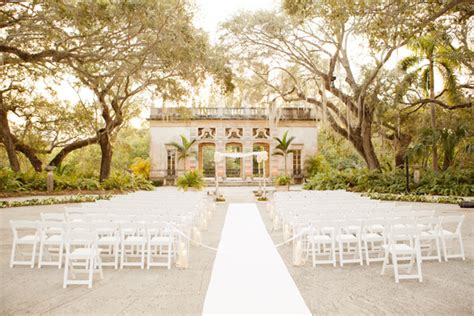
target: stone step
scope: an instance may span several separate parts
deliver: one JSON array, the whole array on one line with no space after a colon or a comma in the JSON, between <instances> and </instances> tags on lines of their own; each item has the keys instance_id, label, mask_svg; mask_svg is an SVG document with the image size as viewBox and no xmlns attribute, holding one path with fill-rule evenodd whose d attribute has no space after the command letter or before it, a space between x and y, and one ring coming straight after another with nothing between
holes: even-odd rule
<instances>
[{"instance_id":1,"label":"stone step","mask_svg":"<svg viewBox=\"0 0 474 316\"><path fill-rule=\"evenodd\" d=\"M224 181L219 181L219 186L223 187L242 186L259 186L260 182L257 180L222 180ZM210 179L206 179L205 182L206 186L215 186L215 181ZM268 180L267 179L266 184L267 186L273 184Z\"/></svg>"}]
</instances>

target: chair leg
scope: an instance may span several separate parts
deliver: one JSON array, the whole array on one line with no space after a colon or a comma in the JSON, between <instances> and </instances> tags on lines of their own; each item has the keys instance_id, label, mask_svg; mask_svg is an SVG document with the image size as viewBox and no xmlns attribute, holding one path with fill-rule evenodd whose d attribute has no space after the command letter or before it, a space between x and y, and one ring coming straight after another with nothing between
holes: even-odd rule
<instances>
[{"instance_id":1,"label":"chair leg","mask_svg":"<svg viewBox=\"0 0 474 316\"><path fill-rule=\"evenodd\" d=\"M398 261L397 254L396 253L392 253L392 257L394 273L396 283L399 283L399 276L398 265Z\"/></svg>"},{"instance_id":2,"label":"chair leg","mask_svg":"<svg viewBox=\"0 0 474 316\"><path fill-rule=\"evenodd\" d=\"M147 269L150 269L151 263L151 245L149 244L148 243L147 259Z\"/></svg>"},{"instance_id":3,"label":"chair leg","mask_svg":"<svg viewBox=\"0 0 474 316\"><path fill-rule=\"evenodd\" d=\"M118 261L119 245L117 244L115 244L113 249L114 253L114 269L117 269L118 267Z\"/></svg>"},{"instance_id":4,"label":"chair leg","mask_svg":"<svg viewBox=\"0 0 474 316\"><path fill-rule=\"evenodd\" d=\"M37 242L35 241L33 245L32 255L31 264L31 268L34 268L35 263L36 255Z\"/></svg>"},{"instance_id":5,"label":"chair leg","mask_svg":"<svg viewBox=\"0 0 474 316\"><path fill-rule=\"evenodd\" d=\"M124 260L125 246L126 245L122 244L121 249L120 265L120 269L123 269L124 264Z\"/></svg>"},{"instance_id":6,"label":"chair leg","mask_svg":"<svg viewBox=\"0 0 474 316\"><path fill-rule=\"evenodd\" d=\"M42 266L43 257L44 245L42 241L40 242L40 246L38 258L38 268L40 269Z\"/></svg>"},{"instance_id":7,"label":"chair leg","mask_svg":"<svg viewBox=\"0 0 474 316\"><path fill-rule=\"evenodd\" d=\"M316 261L315 263L316 259L315 248L315 244L313 241L311 244L312 263L313 267L317 266L316 265Z\"/></svg>"},{"instance_id":8,"label":"chair leg","mask_svg":"<svg viewBox=\"0 0 474 316\"><path fill-rule=\"evenodd\" d=\"M10 268L14 268L13 267L15 257L16 247L16 241L14 240L12 244L11 257L10 264Z\"/></svg>"},{"instance_id":9,"label":"chair leg","mask_svg":"<svg viewBox=\"0 0 474 316\"><path fill-rule=\"evenodd\" d=\"M446 242L444 236L441 236L441 240L442 244L444 257L445 261L448 261L447 253Z\"/></svg>"},{"instance_id":10,"label":"chair leg","mask_svg":"<svg viewBox=\"0 0 474 316\"><path fill-rule=\"evenodd\" d=\"M343 244L340 240L339 242L339 254L340 266L343 267Z\"/></svg>"},{"instance_id":11,"label":"chair leg","mask_svg":"<svg viewBox=\"0 0 474 316\"><path fill-rule=\"evenodd\" d=\"M436 247L437 253L436 251L437 255L438 261L441 262L441 255L440 244L439 239L437 236L435 240Z\"/></svg>"},{"instance_id":12,"label":"chair leg","mask_svg":"<svg viewBox=\"0 0 474 316\"><path fill-rule=\"evenodd\" d=\"M63 282L63 288L65 288L67 287L69 264L69 259L67 253L66 255L65 262L65 266Z\"/></svg>"},{"instance_id":13,"label":"chair leg","mask_svg":"<svg viewBox=\"0 0 474 316\"><path fill-rule=\"evenodd\" d=\"M88 288L92 288L92 284L94 268L94 258L90 258L89 262L88 281Z\"/></svg>"},{"instance_id":14,"label":"chair leg","mask_svg":"<svg viewBox=\"0 0 474 316\"><path fill-rule=\"evenodd\" d=\"M144 269L145 263L145 250L146 246L144 243L141 248L142 253L141 254L141 269ZM138 247L137 248L138 250Z\"/></svg>"},{"instance_id":15,"label":"chair leg","mask_svg":"<svg viewBox=\"0 0 474 316\"><path fill-rule=\"evenodd\" d=\"M369 254L369 250L367 240L364 240L365 253L367 265L370 265Z\"/></svg>"},{"instance_id":16,"label":"chair leg","mask_svg":"<svg viewBox=\"0 0 474 316\"><path fill-rule=\"evenodd\" d=\"M360 262L361 267L363 265L363 261L362 246L361 240L359 239L357 244L359 256Z\"/></svg>"},{"instance_id":17,"label":"chair leg","mask_svg":"<svg viewBox=\"0 0 474 316\"><path fill-rule=\"evenodd\" d=\"M64 247L62 243L59 247L58 252L59 252L58 255L59 256L58 261L58 269L60 269L62 265L63 253Z\"/></svg>"},{"instance_id":18,"label":"chair leg","mask_svg":"<svg viewBox=\"0 0 474 316\"><path fill-rule=\"evenodd\" d=\"M385 250L383 263L381 273L381 275L384 275L385 273L386 267L388 263L389 258L389 254L388 250Z\"/></svg>"},{"instance_id":19,"label":"chair leg","mask_svg":"<svg viewBox=\"0 0 474 316\"><path fill-rule=\"evenodd\" d=\"M334 240L331 243L331 252L333 263L333 267L336 267L337 263L336 262L336 248Z\"/></svg>"}]
</instances>

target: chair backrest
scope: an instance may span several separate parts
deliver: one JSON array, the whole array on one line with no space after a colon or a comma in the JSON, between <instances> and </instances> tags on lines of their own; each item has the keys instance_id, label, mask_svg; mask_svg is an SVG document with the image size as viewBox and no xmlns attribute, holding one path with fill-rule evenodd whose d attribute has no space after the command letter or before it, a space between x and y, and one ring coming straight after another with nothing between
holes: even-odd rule
<instances>
[{"instance_id":1,"label":"chair backrest","mask_svg":"<svg viewBox=\"0 0 474 316\"><path fill-rule=\"evenodd\" d=\"M21 235L30 235L32 234L37 235L38 233L38 222L36 221L14 220L12 220L8 223L10 223L10 227L14 236L14 238L18 238L20 234Z\"/></svg>"},{"instance_id":2,"label":"chair backrest","mask_svg":"<svg viewBox=\"0 0 474 316\"><path fill-rule=\"evenodd\" d=\"M450 224L452 224L456 225L455 232L456 233L460 233L462 224L463 224L464 219L464 215L457 215L455 216L446 216L440 217L440 223L441 229L446 229L446 226Z\"/></svg>"},{"instance_id":3,"label":"chair backrest","mask_svg":"<svg viewBox=\"0 0 474 316\"><path fill-rule=\"evenodd\" d=\"M57 221L43 221L38 223L38 227L42 236L45 237L49 235L63 235L64 233L65 223Z\"/></svg>"},{"instance_id":4,"label":"chair backrest","mask_svg":"<svg viewBox=\"0 0 474 316\"><path fill-rule=\"evenodd\" d=\"M42 221L56 221L63 222L67 219L66 218L64 213L40 213L41 222Z\"/></svg>"},{"instance_id":5,"label":"chair backrest","mask_svg":"<svg viewBox=\"0 0 474 316\"><path fill-rule=\"evenodd\" d=\"M394 242L403 241L408 241L412 242L413 238L418 234L414 219L408 218L398 218L390 221L390 227L389 240Z\"/></svg>"},{"instance_id":6,"label":"chair backrest","mask_svg":"<svg viewBox=\"0 0 474 316\"><path fill-rule=\"evenodd\" d=\"M131 236L141 236L143 237L147 235L147 225L142 223L130 222L124 222L119 224L121 237Z\"/></svg>"},{"instance_id":7,"label":"chair backrest","mask_svg":"<svg viewBox=\"0 0 474 316\"><path fill-rule=\"evenodd\" d=\"M66 246L76 246L91 247L96 246L97 236L95 232L94 231L80 230L68 230L65 234L65 242Z\"/></svg>"}]
</instances>

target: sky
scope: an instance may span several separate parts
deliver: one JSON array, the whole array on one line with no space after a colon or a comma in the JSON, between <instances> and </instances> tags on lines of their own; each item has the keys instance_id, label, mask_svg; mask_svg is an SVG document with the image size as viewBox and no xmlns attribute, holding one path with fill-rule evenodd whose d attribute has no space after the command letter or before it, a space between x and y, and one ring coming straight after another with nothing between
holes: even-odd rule
<instances>
[{"instance_id":1,"label":"sky","mask_svg":"<svg viewBox=\"0 0 474 316\"><path fill-rule=\"evenodd\" d=\"M203 29L209 33L211 41L215 43L217 38L218 24L229 19L240 11L257 11L263 9L275 9L279 7L281 2L278 0L196 0L197 8L195 19L195 25Z\"/></svg>"}]
</instances>

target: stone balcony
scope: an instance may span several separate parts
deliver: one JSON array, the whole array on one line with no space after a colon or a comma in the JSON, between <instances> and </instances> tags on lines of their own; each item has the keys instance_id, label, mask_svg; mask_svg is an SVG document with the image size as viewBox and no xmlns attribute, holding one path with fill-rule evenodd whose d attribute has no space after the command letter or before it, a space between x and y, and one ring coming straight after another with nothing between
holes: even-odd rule
<instances>
[{"instance_id":1,"label":"stone balcony","mask_svg":"<svg viewBox=\"0 0 474 316\"><path fill-rule=\"evenodd\" d=\"M267 120L271 114L269 108L257 107L250 108L248 107L243 108L217 107L211 108L207 107L203 108L193 108L179 107L177 108L151 108L150 120L206 120L210 119L219 120ZM277 109L277 115L280 120L316 120L316 112L313 108L307 107L287 107Z\"/></svg>"}]
</instances>

